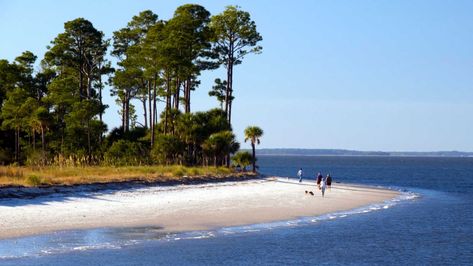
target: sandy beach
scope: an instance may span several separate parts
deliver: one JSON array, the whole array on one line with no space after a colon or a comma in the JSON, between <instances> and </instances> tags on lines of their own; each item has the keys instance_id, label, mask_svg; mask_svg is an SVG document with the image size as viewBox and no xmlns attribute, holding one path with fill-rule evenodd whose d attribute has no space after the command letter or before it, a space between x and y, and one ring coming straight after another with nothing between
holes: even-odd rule
<instances>
[{"instance_id":1,"label":"sandy beach","mask_svg":"<svg viewBox=\"0 0 473 266\"><path fill-rule=\"evenodd\" d=\"M107 227L154 226L161 227L163 231L179 231L202 230L219 227L251 224L291 219L353 209L374 203L382 202L396 197L399 193L395 191L337 184L333 185L323 198L313 181L305 181L301 183L283 178L268 178L248 181L216 183L198 185L160 186L95 193L79 193L72 195L52 195L29 199L0 199L0 238L9 238L43 233L61 230ZM306 194L305 190L314 191L314 196Z\"/></svg>"}]
</instances>

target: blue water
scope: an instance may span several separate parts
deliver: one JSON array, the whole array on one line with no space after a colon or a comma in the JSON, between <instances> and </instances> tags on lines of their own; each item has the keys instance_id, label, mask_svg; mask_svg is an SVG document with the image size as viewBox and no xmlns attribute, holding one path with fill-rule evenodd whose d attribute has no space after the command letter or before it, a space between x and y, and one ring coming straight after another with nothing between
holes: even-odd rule
<instances>
[{"instance_id":1,"label":"blue water","mask_svg":"<svg viewBox=\"0 0 473 266\"><path fill-rule=\"evenodd\" d=\"M294 176L298 168L302 167L306 175L312 175L317 171L331 174L337 182L362 184L387 187L403 191L403 198L397 200L345 213L332 214L293 221L232 228L224 228L206 232L191 232L184 234L164 234L157 228L108 229L62 232L41 236L0 241L0 265L129 265L185 264L200 265L242 264L285 265L289 264L366 265L378 264L399 265L473 265L473 158L406 158L384 157L286 157L265 156L259 158L260 171L268 175ZM34 253L40 247L45 253ZM44 250L44 246L52 248Z\"/></svg>"}]
</instances>

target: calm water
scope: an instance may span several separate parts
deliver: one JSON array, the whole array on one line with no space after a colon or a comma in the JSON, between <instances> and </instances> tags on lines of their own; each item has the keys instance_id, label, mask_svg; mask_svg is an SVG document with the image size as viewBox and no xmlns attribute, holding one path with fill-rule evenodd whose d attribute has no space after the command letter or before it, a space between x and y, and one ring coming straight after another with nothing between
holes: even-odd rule
<instances>
[{"instance_id":1,"label":"calm water","mask_svg":"<svg viewBox=\"0 0 473 266\"><path fill-rule=\"evenodd\" d=\"M358 210L289 222L220 229L209 232L194 232L177 235L164 235L155 228L113 229L102 229L83 231L61 232L49 235L0 241L0 264L11 265L145 265L168 264L217 265L225 264L304 265L322 264L333 265L359 264L424 265L473 265L473 158L408 158L374 157L286 157L265 156L259 158L260 171L269 175L294 176L298 168L302 167L306 175L320 171L325 174L329 172L337 182L356 183L394 188L404 191L404 200L386 203ZM412 199L412 193L421 196Z\"/></svg>"}]
</instances>

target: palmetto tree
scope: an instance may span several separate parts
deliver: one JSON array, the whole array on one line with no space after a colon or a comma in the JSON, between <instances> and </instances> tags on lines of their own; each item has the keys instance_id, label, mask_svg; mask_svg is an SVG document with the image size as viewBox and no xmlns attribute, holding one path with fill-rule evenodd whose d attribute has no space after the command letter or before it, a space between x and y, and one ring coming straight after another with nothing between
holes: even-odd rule
<instances>
[{"instance_id":1,"label":"palmetto tree","mask_svg":"<svg viewBox=\"0 0 473 266\"><path fill-rule=\"evenodd\" d=\"M230 131L222 131L213 134L204 142L203 146L204 152L213 157L214 161L214 166L229 164L226 161L230 154L235 153L239 149L240 145L236 140L235 135Z\"/></svg>"},{"instance_id":2,"label":"palmetto tree","mask_svg":"<svg viewBox=\"0 0 473 266\"><path fill-rule=\"evenodd\" d=\"M250 126L246 128L244 132L245 136L245 141L246 143L249 139L250 140L252 148L252 160L253 172L256 172L256 165L255 146L256 144L260 145L260 138L261 138L263 134L263 130L260 128L256 126Z\"/></svg>"}]
</instances>

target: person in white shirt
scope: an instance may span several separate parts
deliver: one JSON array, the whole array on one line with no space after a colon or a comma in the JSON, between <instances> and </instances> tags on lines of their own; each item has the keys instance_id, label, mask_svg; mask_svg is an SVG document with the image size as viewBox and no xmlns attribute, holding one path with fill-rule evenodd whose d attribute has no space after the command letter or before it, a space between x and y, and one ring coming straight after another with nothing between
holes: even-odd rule
<instances>
[{"instance_id":1,"label":"person in white shirt","mask_svg":"<svg viewBox=\"0 0 473 266\"><path fill-rule=\"evenodd\" d=\"M321 187L322 197L324 197L326 186L326 179L322 179L321 183Z\"/></svg>"},{"instance_id":2,"label":"person in white shirt","mask_svg":"<svg viewBox=\"0 0 473 266\"><path fill-rule=\"evenodd\" d=\"M299 178L299 182L302 182L303 171L301 167L300 169L297 173L297 175Z\"/></svg>"}]
</instances>

